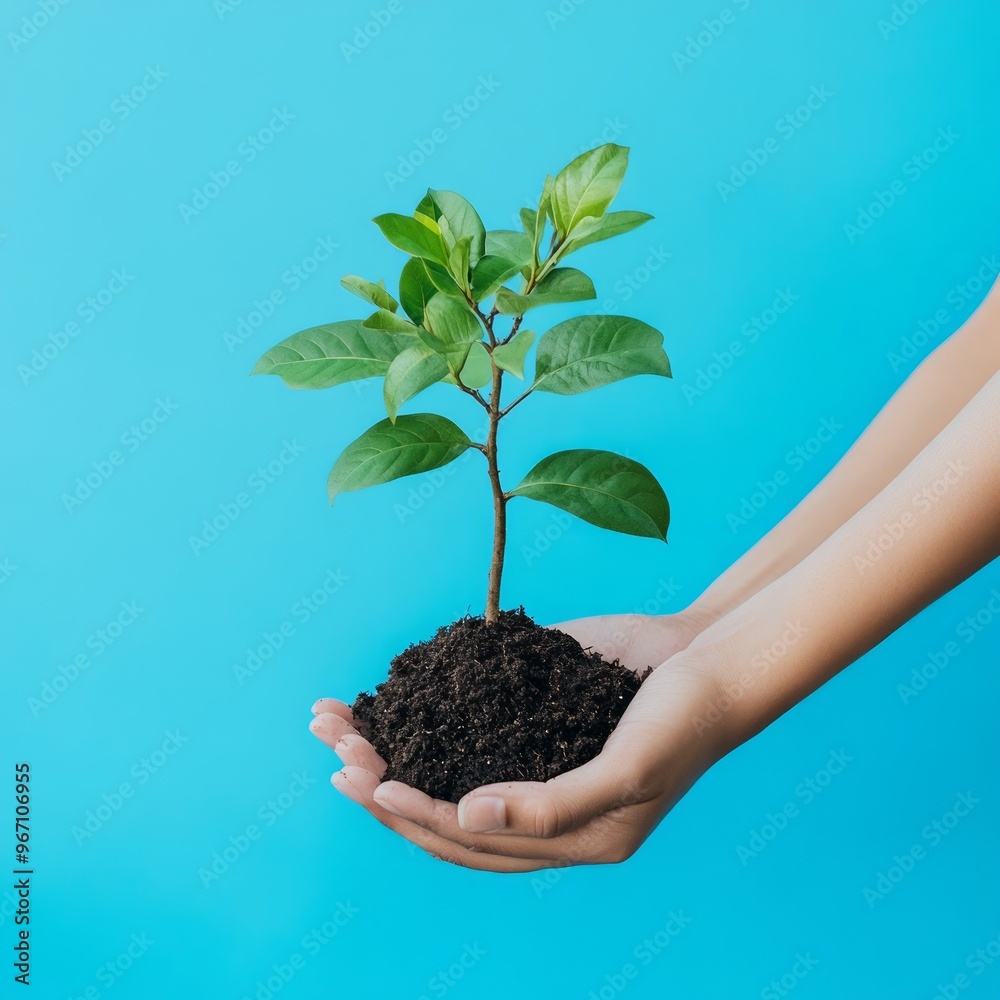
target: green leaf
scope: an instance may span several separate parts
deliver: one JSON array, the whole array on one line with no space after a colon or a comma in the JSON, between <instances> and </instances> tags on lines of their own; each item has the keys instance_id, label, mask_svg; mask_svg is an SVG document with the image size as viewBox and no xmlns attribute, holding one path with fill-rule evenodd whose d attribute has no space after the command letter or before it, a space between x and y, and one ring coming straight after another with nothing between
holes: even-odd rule
<instances>
[{"instance_id":1,"label":"green leaf","mask_svg":"<svg viewBox=\"0 0 1000 1000\"><path fill-rule=\"evenodd\" d=\"M621 211L609 213L598 220L595 226L590 232L580 236L575 236L569 240L566 246L566 253L573 252L586 246L630 231L651 220L653 216L646 213L634 211Z\"/></svg>"},{"instance_id":2,"label":"green leaf","mask_svg":"<svg viewBox=\"0 0 1000 1000\"><path fill-rule=\"evenodd\" d=\"M551 198L553 215L560 238L569 235L575 226L587 217L599 217L603 215L619 190L628 162L628 148L610 143L579 155L557 175L553 183Z\"/></svg>"},{"instance_id":3,"label":"green leaf","mask_svg":"<svg viewBox=\"0 0 1000 1000\"><path fill-rule=\"evenodd\" d=\"M530 309L545 305L594 299L596 292L592 280L582 272L574 268L556 268L547 274L528 295L518 294L504 288L498 290L496 296L496 305L499 312L505 315L522 315Z\"/></svg>"},{"instance_id":4,"label":"green leaf","mask_svg":"<svg viewBox=\"0 0 1000 1000\"><path fill-rule=\"evenodd\" d=\"M384 400L390 420L395 423L400 406L406 401L426 388L442 379L450 371L445 357L419 342L403 351L394 359L387 372L383 387Z\"/></svg>"},{"instance_id":5,"label":"green leaf","mask_svg":"<svg viewBox=\"0 0 1000 1000\"><path fill-rule=\"evenodd\" d=\"M415 324L422 325L426 303L438 290L431 280L423 261L417 256L407 261L400 274L399 287L400 301L405 312Z\"/></svg>"},{"instance_id":6,"label":"green leaf","mask_svg":"<svg viewBox=\"0 0 1000 1000\"><path fill-rule=\"evenodd\" d=\"M424 195L415 209L414 215L421 214L430 218L436 218L437 214L437 209L431 196L430 189Z\"/></svg>"},{"instance_id":7,"label":"green leaf","mask_svg":"<svg viewBox=\"0 0 1000 1000\"><path fill-rule=\"evenodd\" d=\"M495 293L503 283L518 273L524 267L524 262L497 255L487 254L480 258L473 271L471 289L474 300L479 302Z\"/></svg>"},{"instance_id":8,"label":"green leaf","mask_svg":"<svg viewBox=\"0 0 1000 1000\"><path fill-rule=\"evenodd\" d=\"M669 504L662 488L647 468L632 460L612 452L588 449L576 449L552 454L538 463L511 494L549 503L600 527L620 532L666 540L669 518Z\"/></svg>"},{"instance_id":9,"label":"green leaf","mask_svg":"<svg viewBox=\"0 0 1000 1000\"><path fill-rule=\"evenodd\" d=\"M406 334L416 334L416 327L401 317L385 309L378 309L377 311L362 321L362 326L369 329Z\"/></svg>"},{"instance_id":10,"label":"green leaf","mask_svg":"<svg viewBox=\"0 0 1000 1000\"><path fill-rule=\"evenodd\" d=\"M519 214L524 232L528 239L533 243L538 219L538 213L537 209L526 207L519 210Z\"/></svg>"},{"instance_id":11,"label":"green leaf","mask_svg":"<svg viewBox=\"0 0 1000 1000\"><path fill-rule=\"evenodd\" d=\"M436 289L447 295L464 300L466 295L458 285L447 268L433 261L425 259L423 263L430 280Z\"/></svg>"},{"instance_id":12,"label":"green leaf","mask_svg":"<svg viewBox=\"0 0 1000 1000\"><path fill-rule=\"evenodd\" d=\"M562 394L575 394L599 387L633 375L652 374L670 377L670 365L662 346L663 335L651 326L632 318L609 315L588 315L571 319L556 325L540 337L536 357L535 389Z\"/></svg>"},{"instance_id":13,"label":"green leaf","mask_svg":"<svg viewBox=\"0 0 1000 1000\"><path fill-rule=\"evenodd\" d=\"M490 357L483 343L479 342L471 345L469 352L460 372L460 377L463 384L471 388L480 388L491 382L492 376L492 366L490 362ZM450 373L442 380L453 384L458 384L454 375Z\"/></svg>"},{"instance_id":14,"label":"green leaf","mask_svg":"<svg viewBox=\"0 0 1000 1000\"><path fill-rule=\"evenodd\" d=\"M482 330L478 320L466 303L459 301L444 294L440 293L430 299L425 308L424 325L433 337L435 342L439 343L442 351L450 351L461 345L468 345L482 339Z\"/></svg>"},{"instance_id":15,"label":"green leaf","mask_svg":"<svg viewBox=\"0 0 1000 1000\"><path fill-rule=\"evenodd\" d=\"M546 221L552 214L552 193L554 178L547 175L537 209L526 208L519 211L523 227L532 244L532 261L537 265L539 261L539 251L545 228Z\"/></svg>"},{"instance_id":16,"label":"green leaf","mask_svg":"<svg viewBox=\"0 0 1000 1000\"><path fill-rule=\"evenodd\" d=\"M486 254L499 256L514 262L520 262L521 266L530 262L532 250L531 240L526 234L513 230L494 230L486 233Z\"/></svg>"},{"instance_id":17,"label":"green leaf","mask_svg":"<svg viewBox=\"0 0 1000 1000\"><path fill-rule=\"evenodd\" d=\"M399 304L387 291L383 285L376 284L354 275L346 275L341 280L342 287L375 306L395 313Z\"/></svg>"},{"instance_id":18,"label":"green leaf","mask_svg":"<svg viewBox=\"0 0 1000 1000\"><path fill-rule=\"evenodd\" d=\"M374 425L348 446L336 461L329 475L327 486L331 503L340 493L358 490L406 476L433 470L450 462L473 444L459 426L446 418L435 414L422 413L400 416L394 423L387 418Z\"/></svg>"},{"instance_id":19,"label":"green leaf","mask_svg":"<svg viewBox=\"0 0 1000 1000\"><path fill-rule=\"evenodd\" d=\"M379 215L373 220L391 244L411 255L435 261L443 265L447 265L448 259L447 250L439 229L434 222L433 228L417 218L393 213Z\"/></svg>"},{"instance_id":20,"label":"green leaf","mask_svg":"<svg viewBox=\"0 0 1000 1000\"><path fill-rule=\"evenodd\" d=\"M498 367L520 379L524 380L524 365L526 354L535 340L535 332L528 330L520 330L510 341L495 348L492 353L493 359Z\"/></svg>"},{"instance_id":21,"label":"green leaf","mask_svg":"<svg viewBox=\"0 0 1000 1000\"><path fill-rule=\"evenodd\" d=\"M456 241L467 236L470 240L470 261L473 266L485 252L485 244L486 232L482 220L472 205L463 197L452 191L440 190L429 190L428 195L436 209L434 216L437 220L445 219Z\"/></svg>"},{"instance_id":22,"label":"green leaf","mask_svg":"<svg viewBox=\"0 0 1000 1000\"><path fill-rule=\"evenodd\" d=\"M251 374L277 374L290 387L296 389L322 389L360 379L385 375L397 354L412 342L412 338L366 329L359 321L351 320L318 326L297 333L268 350L257 363Z\"/></svg>"},{"instance_id":23,"label":"green leaf","mask_svg":"<svg viewBox=\"0 0 1000 1000\"><path fill-rule=\"evenodd\" d=\"M469 287L470 255L470 239L467 235L457 240L450 254L449 261L449 270L459 287L466 291Z\"/></svg>"}]
</instances>

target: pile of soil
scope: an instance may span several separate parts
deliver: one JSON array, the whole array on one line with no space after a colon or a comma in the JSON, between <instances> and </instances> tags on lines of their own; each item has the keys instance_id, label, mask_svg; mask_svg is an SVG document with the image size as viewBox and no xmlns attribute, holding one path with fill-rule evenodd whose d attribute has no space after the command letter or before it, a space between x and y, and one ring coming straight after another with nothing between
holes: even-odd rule
<instances>
[{"instance_id":1,"label":"pile of soil","mask_svg":"<svg viewBox=\"0 0 1000 1000\"><path fill-rule=\"evenodd\" d=\"M376 694L360 693L352 708L358 728L388 763L385 780L399 780L439 798L456 802L472 788L496 782L519 780L544 781L585 763L598 754L642 682L633 671L583 648L571 635L537 625L522 609L501 613L497 622L487 625L482 617L468 616L440 629L430 640L413 645L392 660L387 680L376 687Z\"/></svg>"}]
</instances>

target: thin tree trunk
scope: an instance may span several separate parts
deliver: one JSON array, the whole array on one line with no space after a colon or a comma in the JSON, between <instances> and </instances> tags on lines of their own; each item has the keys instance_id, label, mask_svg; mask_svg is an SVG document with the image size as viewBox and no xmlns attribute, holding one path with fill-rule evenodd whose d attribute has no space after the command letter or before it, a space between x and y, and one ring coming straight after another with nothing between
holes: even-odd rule
<instances>
[{"instance_id":1,"label":"thin tree trunk","mask_svg":"<svg viewBox=\"0 0 1000 1000\"><path fill-rule=\"evenodd\" d=\"M486 454L494 508L494 538L485 611L486 623L494 623L499 617L501 583L506 543L506 499L500 481L497 457L497 434L500 417L500 398L502 371L494 364L489 412L489 427L486 445Z\"/></svg>"}]
</instances>

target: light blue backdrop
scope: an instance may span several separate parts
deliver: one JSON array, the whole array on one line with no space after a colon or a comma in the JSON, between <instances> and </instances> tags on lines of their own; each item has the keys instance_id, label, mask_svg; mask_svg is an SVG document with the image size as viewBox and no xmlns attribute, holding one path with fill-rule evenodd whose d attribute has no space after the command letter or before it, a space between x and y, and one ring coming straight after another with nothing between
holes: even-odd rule
<instances>
[{"instance_id":1,"label":"light blue backdrop","mask_svg":"<svg viewBox=\"0 0 1000 1000\"><path fill-rule=\"evenodd\" d=\"M542 178L584 148L611 139L634 149L619 207L653 211L655 223L586 254L605 310L631 313L664 329L675 380L637 379L577 398L533 399L509 423L506 466L513 476L553 449L580 446L619 449L650 465L666 485L673 507L670 545L606 534L579 521L562 530L551 507L513 506L507 598L545 622L605 610L677 610L814 486L918 361L971 313L1000 265L998 6L988 0L831 4L746 0L670 4L517 0L504 6L401 0L341 4L185 1L162 6L18 0L2 13L3 167L2 524L5 766L28 759L34 770L34 996L41 998L556 997L798 998L996 996L1000 988L997 707L998 568L983 571L706 776L627 865L504 878L445 867L413 850L327 786L336 759L306 731L312 700L374 685L395 651L482 602L489 518L485 479L460 462L439 486L409 479L327 507L324 478L339 449L383 412L374 383L314 395L246 376L260 352L297 329L359 313L337 279L346 272L393 279L402 260L368 221L382 211L410 211L427 185L466 192L494 228L538 194ZM912 698L898 688L951 640L958 650ZM443 387L425 398L475 428L475 412ZM742 502L781 471L783 486L740 524ZM0 936L7 957L15 932L4 890ZM949 810L968 793L978 804L950 829ZM883 900L864 895L901 863ZM13 777L0 809L13 811Z\"/></svg>"}]
</instances>

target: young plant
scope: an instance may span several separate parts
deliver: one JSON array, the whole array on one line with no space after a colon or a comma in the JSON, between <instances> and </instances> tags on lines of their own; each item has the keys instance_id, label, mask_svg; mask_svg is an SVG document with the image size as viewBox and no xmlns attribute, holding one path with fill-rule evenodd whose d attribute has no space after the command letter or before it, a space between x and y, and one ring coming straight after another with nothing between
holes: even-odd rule
<instances>
[{"instance_id":1,"label":"young plant","mask_svg":"<svg viewBox=\"0 0 1000 1000\"><path fill-rule=\"evenodd\" d=\"M670 509L663 489L645 466L613 452L585 449L563 450L539 461L513 490L502 487L498 449L498 425L533 392L577 394L638 374L671 375L661 333L642 321L621 316L588 314L558 323L538 338L533 378L513 401L502 401L505 375L524 381L526 356L536 336L522 325L525 314L538 307L597 298L592 280L578 269L562 265L565 258L584 247L633 230L653 217L637 211L607 211L622 182L628 162L628 148L609 143L580 155L544 184L539 206L520 210L523 230L487 230L472 204L455 192L429 190L412 216L384 213L373 220L390 243L410 256L400 271L398 301L384 286L350 274L340 284L376 309L366 319L335 322L299 332L264 353L252 373L278 375L294 389L322 389L369 377L382 377L387 416L344 449L328 476L329 497L442 467L471 447L483 453L492 490L494 533L484 620L497 620L506 542L506 506L514 496L547 502L603 528L666 540ZM486 441L475 442L451 420L433 413L399 414L403 404L431 385L444 381L471 398L487 415ZM520 276L517 292L506 283ZM500 316L510 323L501 331Z\"/></svg>"}]
</instances>

